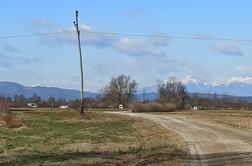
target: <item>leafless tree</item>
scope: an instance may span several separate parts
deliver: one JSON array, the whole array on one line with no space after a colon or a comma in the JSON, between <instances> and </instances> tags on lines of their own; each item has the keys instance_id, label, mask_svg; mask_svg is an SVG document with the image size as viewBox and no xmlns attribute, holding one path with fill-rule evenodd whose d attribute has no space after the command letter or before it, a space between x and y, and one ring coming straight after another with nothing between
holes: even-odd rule
<instances>
[{"instance_id":1,"label":"leafless tree","mask_svg":"<svg viewBox=\"0 0 252 166\"><path fill-rule=\"evenodd\" d=\"M179 81L174 78L171 78L165 82L160 82L159 85L158 89L159 95L159 99L162 104L169 103L175 103L179 109L185 108L184 107L186 102L187 96L187 91L185 85L184 85Z\"/></svg>"},{"instance_id":2,"label":"leafless tree","mask_svg":"<svg viewBox=\"0 0 252 166\"><path fill-rule=\"evenodd\" d=\"M131 80L130 76L121 75L119 76L111 79L110 83L104 87L101 91L103 100L110 104L114 104L114 103L127 105L128 104L133 100L134 100L136 91L137 91L137 83L135 80Z\"/></svg>"}]
</instances>

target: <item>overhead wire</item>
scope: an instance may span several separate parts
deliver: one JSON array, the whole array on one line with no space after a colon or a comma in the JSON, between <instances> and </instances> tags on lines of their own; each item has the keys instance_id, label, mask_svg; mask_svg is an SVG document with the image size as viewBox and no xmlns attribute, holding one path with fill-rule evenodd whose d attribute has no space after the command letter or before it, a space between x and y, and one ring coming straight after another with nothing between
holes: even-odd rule
<instances>
[{"instance_id":1,"label":"overhead wire","mask_svg":"<svg viewBox=\"0 0 252 166\"><path fill-rule=\"evenodd\" d=\"M167 35L161 34L145 34L127 33L108 32L96 31L81 31L85 34L86 32L86 34L109 35L125 36L134 37L140 37L159 38L175 39L192 40L197 40L216 41L226 41L245 42L252 42L252 39L232 38L215 38L200 36L199 37L195 36L196 37L184 36ZM75 31L73 30L70 30L66 31L51 32L43 33L34 33L30 34L16 35L0 36L0 39L22 38L28 37L41 36L57 35L69 33L73 33Z\"/></svg>"},{"instance_id":2,"label":"overhead wire","mask_svg":"<svg viewBox=\"0 0 252 166\"><path fill-rule=\"evenodd\" d=\"M17 38L23 38L27 37L40 36L42 36L55 35L67 33L71 33L75 31L57 31L59 32L54 32L40 33L25 34L21 35L12 35L4 36L0 36L0 39Z\"/></svg>"},{"instance_id":3,"label":"overhead wire","mask_svg":"<svg viewBox=\"0 0 252 166\"><path fill-rule=\"evenodd\" d=\"M101 34L108 35L114 35L125 36L142 37L158 38L162 38L177 39L195 40L205 40L222 41L230 41L247 42L252 42L252 39L233 38L220 38L202 37L198 37L180 36L168 35L150 34L141 34L123 33L110 32L92 31L87 31L89 32L84 32L87 33Z\"/></svg>"}]
</instances>

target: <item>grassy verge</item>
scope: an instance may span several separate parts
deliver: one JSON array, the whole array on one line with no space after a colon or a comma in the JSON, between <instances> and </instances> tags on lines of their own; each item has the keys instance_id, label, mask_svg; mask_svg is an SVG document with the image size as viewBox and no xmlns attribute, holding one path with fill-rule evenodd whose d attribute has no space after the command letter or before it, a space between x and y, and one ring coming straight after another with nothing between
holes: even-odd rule
<instances>
[{"instance_id":1,"label":"grassy verge","mask_svg":"<svg viewBox=\"0 0 252 166\"><path fill-rule=\"evenodd\" d=\"M252 131L252 111L238 110L203 110L199 111L185 111L169 113L171 115L175 115L186 116L191 118L200 119L204 121L209 121L207 122L223 125L229 127L245 130L250 131ZM168 114L168 113L158 113L163 115Z\"/></svg>"},{"instance_id":2,"label":"grassy verge","mask_svg":"<svg viewBox=\"0 0 252 166\"><path fill-rule=\"evenodd\" d=\"M0 165L148 165L184 165L186 157L186 145L173 133L169 132L165 129L151 122L145 120L122 116L102 113L103 112L94 112L88 113L92 120L80 121L76 120L74 111L68 110L62 111L35 110L37 111L20 111L16 112L17 116L23 119L25 126L18 129L10 129L0 126Z\"/></svg>"}]
</instances>

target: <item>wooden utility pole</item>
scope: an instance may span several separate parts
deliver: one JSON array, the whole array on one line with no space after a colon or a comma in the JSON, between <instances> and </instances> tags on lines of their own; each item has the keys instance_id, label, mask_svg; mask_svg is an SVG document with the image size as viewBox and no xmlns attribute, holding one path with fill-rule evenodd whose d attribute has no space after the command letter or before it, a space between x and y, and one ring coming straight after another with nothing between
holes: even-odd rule
<instances>
[{"instance_id":1,"label":"wooden utility pole","mask_svg":"<svg viewBox=\"0 0 252 166\"><path fill-rule=\"evenodd\" d=\"M80 66L81 82L81 87L80 102L80 114L83 115L84 115L84 105L83 101L84 95L84 85L83 72L82 57L81 45L80 38L80 32L78 24L78 11L75 11L75 21L73 23L76 28L78 42L78 46L80 59Z\"/></svg>"}]
</instances>

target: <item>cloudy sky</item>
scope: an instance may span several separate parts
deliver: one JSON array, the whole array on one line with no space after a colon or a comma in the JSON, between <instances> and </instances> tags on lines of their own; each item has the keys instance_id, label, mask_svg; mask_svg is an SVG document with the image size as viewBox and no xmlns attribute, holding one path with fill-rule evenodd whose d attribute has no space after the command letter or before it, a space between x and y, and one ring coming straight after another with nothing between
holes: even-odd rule
<instances>
[{"instance_id":1,"label":"cloudy sky","mask_svg":"<svg viewBox=\"0 0 252 166\"><path fill-rule=\"evenodd\" d=\"M112 0L103 1L99 0L81 1L75 0L69 1L65 0L57 1L44 0L40 1L19 0L2 1L0 6L1 10L0 18L1 22L0 35L0 81L14 81L29 86L39 85L44 86L54 86L72 89L78 89L80 84L79 67L79 60L76 39L76 35L73 30L74 11L79 9L81 39L84 56L85 89L91 91L97 91L113 77L122 74L129 75L138 82L140 88L155 84L157 80L164 80L172 76L179 78L190 76L196 77L208 81L221 81L233 77L252 77L252 42L231 40L199 40L183 39L183 37L190 38L215 39L252 39L252 14L251 10L252 2L248 0L239 1L221 0L178 0L174 1L160 0L130 0L126 1ZM8 36L43 33L50 33L53 32L63 32L57 34L23 37L14 37L4 38Z\"/></svg>"}]
</instances>

